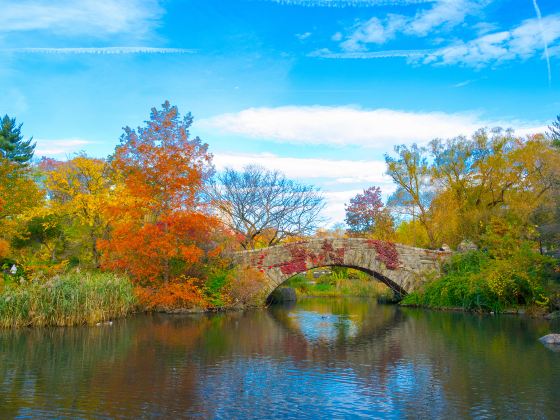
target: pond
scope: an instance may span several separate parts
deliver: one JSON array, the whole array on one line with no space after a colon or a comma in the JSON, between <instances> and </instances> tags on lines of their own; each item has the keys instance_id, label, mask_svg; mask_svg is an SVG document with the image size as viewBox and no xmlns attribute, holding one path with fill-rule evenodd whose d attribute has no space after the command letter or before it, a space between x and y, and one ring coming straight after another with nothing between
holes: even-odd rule
<instances>
[{"instance_id":1,"label":"pond","mask_svg":"<svg viewBox=\"0 0 560 420\"><path fill-rule=\"evenodd\" d=\"M560 355L544 347L536 339L552 331L560 332L560 323L512 316L485 316L406 309L357 298L312 298L287 306L275 306L264 310L198 315L139 315L104 326L0 331L0 418L279 418L473 418L558 418L560 407Z\"/></svg>"}]
</instances>

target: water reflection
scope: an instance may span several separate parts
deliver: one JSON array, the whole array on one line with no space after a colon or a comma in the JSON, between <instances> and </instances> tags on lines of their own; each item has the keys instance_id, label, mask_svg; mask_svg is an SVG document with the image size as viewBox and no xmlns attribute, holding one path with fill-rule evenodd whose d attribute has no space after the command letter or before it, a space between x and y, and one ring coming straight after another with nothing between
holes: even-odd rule
<instances>
[{"instance_id":1,"label":"water reflection","mask_svg":"<svg viewBox=\"0 0 560 420\"><path fill-rule=\"evenodd\" d=\"M0 331L0 418L24 417L165 418L193 417L208 418L300 418L344 416L393 417L528 417L555 418L560 394L560 354L549 351L535 339L559 327L559 323L511 317L480 317L461 314L405 310L358 299L309 299L290 307L273 307L268 310L196 316L144 315L116 322L110 327Z\"/></svg>"}]
</instances>

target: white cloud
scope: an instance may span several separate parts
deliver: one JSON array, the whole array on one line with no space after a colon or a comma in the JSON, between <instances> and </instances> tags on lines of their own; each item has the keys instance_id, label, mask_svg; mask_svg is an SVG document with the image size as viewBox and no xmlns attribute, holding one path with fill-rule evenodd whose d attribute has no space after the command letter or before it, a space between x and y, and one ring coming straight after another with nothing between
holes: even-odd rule
<instances>
[{"instance_id":1,"label":"white cloud","mask_svg":"<svg viewBox=\"0 0 560 420\"><path fill-rule=\"evenodd\" d=\"M91 141L78 138L70 138L68 139L33 139L36 143L35 156L54 156L61 157L61 155L69 155L78 152L84 146L95 143Z\"/></svg>"},{"instance_id":2,"label":"white cloud","mask_svg":"<svg viewBox=\"0 0 560 420\"><path fill-rule=\"evenodd\" d=\"M150 32L164 13L157 0L51 0L47 1L37 0L19 0L11 2L3 2L0 15L0 32L31 31L47 31L58 34L67 35L88 35L98 37L108 36L118 34L131 34L142 35Z\"/></svg>"},{"instance_id":3,"label":"white cloud","mask_svg":"<svg viewBox=\"0 0 560 420\"><path fill-rule=\"evenodd\" d=\"M560 14L546 16L540 21L536 18L526 20L512 30L491 33L467 42L460 42L453 45L436 50L427 55L423 63L446 65L458 64L473 67L481 67L491 64L520 59L524 60L540 54L544 51L544 41L551 47L560 40ZM549 52L551 56L559 52L554 48L550 48Z\"/></svg>"},{"instance_id":4,"label":"white cloud","mask_svg":"<svg viewBox=\"0 0 560 420\"><path fill-rule=\"evenodd\" d=\"M481 36L491 32L496 32L499 28L498 24L487 22L479 22L471 26L476 31L477 35Z\"/></svg>"},{"instance_id":5,"label":"white cloud","mask_svg":"<svg viewBox=\"0 0 560 420\"><path fill-rule=\"evenodd\" d=\"M306 32L304 33L296 34L295 36L300 40L304 40L310 37L313 34L310 32Z\"/></svg>"},{"instance_id":6,"label":"white cloud","mask_svg":"<svg viewBox=\"0 0 560 420\"><path fill-rule=\"evenodd\" d=\"M270 153L255 154L219 153L214 155L214 162L218 170L228 167L240 170L246 165L256 164L271 170L277 170L283 172L287 177L321 187L326 203L323 214L330 223L342 222L345 216L344 204L357 194L362 192L364 188L374 185L379 186L386 198L395 188L390 177L385 174L386 167L384 161L374 160L340 160L309 158L281 157ZM349 186L350 188L340 191L333 190Z\"/></svg>"},{"instance_id":7,"label":"white cloud","mask_svg":"<svg viewBox=\"0 0 560 420\"><path fill-rule=\"evenodd\" d=\"M314 158L282 157L268 153L256 154L219 153L214 155L214 163L219 170L229 167L240 170L245 166L255 164L270 169L281 171L290 178L303 180L316 179L321 179L328 183L346 184L355 183L372 183L376 185L391 185L391 179L385 173L385 162L377 160L337 160Z\"/></svg>"},{"instance_id":8,"label":"white cloud","mask_svg":"<svg viewBox=\"0 0 560 420\"><path fill-rule=\"evenodd\" d=\"M331 225L345 221L345 204L349 203L350 199L358 194L363 192L363 189L350 189L352 190L338 191L329 191L324 193L326 205L323 211L323 215Z\"/></svg>"},{"instance_id":9,"label":"white cloud","mask_svg":"<svg viewBox=\"0 0 560 420\"><path fill-rule=\"evenodd\" d=\"M489 0L440 0L430 9L418 12L414 18L410 20L404 30L405 33L417 36L427 36L433 29L445 26L451 28L464 22L466 16L477 13L485 6L489 3Z\"/></svg>"},{"instance_id":10,"label":"white cloud","mask_svg":"<svg viewBox=\"0 0 560 420\"><path fill-rule=\"evenodd\" d=\"M387 109L364 109L348 106L329 107L325 106L286 106L275 108L251 108L235 113L222 114L197 122L203 128L216 130L226 133L240 135L255 139L298 144L308 144L317 145L324 144L337 146L352 145L388 150L395 144L418 142L425 143L436 137L445 138L471 134L480 127L493 127L500 126L539 131L543 128L536 124L523 123L518 121L495 121L484 119L473 113L413 112Z\"/></svg>"},{"instance_id":11,"label":"white cloud","mask_svg":"<svg viewBox=\"0 0 560 420\"><path fill-rule=\"evenodd\" d=\"M365 46L365 36L359 36L355 38L349 38L341 44L343 52L332 51L326 48L313 51L307 56L331 59L365 59L406 58L409 63L417 64L448 65L459 65L476 68L480 68L515 60L526 60L536 56L547 60L551 57L560 56L560 13L541 18L527 19L513 29L495 32L485 32L493 27L489 25L481 32L485 34L470 41L458 41L451 45L442 48L413 50L394 50L366 51ZM372 38L367 38L370 42L374 42Z\"/></svg>"},{"instance_id":12,"label":"white cloud","mask_svg":"<svg viewBox=\"0 0 560 420\"><path fill-rule=\"evenodd\" d=\"M354 26L351 33L340 45L344 51L366 51L368 44L383 44L395 38L400 33L413 36L424 37L440 28L452 28L464 22L467 15L478 13L490 0L437 0L431 8L420 10L413 16L406 16L399 14L389 14L384 18L373 17L366 22L362 22Z\"/></svg>"},{"instance_id":13,"label":"white cloud","mask_svg":"<svg viewBox=\"0 0 560 420\"><path fill-rule=\"evenodd\" d=\"M338 41L337 42L341 40L343 36L341 32L337 32L330 38L334 41Z\"/></svg>"},{"instance_id":14,"label":"white cloud","mask_svg":"<svg viewBox=\"0 0 560 420\"><path fill-rule=\"evenodd\" d=\"M333 52L326 48L316 50L308 54L308 56L313 57L332 59L370 59L393 58L408 58L406 59L422 58L433 52L430 50L393 50L371 51L372 52L364 51Z\"/></svg>"},{"instance_id":15,"label":"white cloud","mask_svg":"<svg viewBox=\"0 0 560 420\"><path fill-rule=\"evenodd\" d=\"M403 15L389 14L383 22L378 17L373 17L367 21L356 26L353 33L344 41L340 45L344 51L362 51L366 49L366 45L371 43L378 44L383 44L390 40L395 38L396 34L402 30L407 23L407 19Z\"/></svg>"},{"instance_id":16,"label":"white cloud","mask_svg":"<svg viewBox=\"0 0 560 420\"><path fill-rule=\"evenodd\" d=\"M97 54L101 55L108 54L189 54L196 52L196 50L189 49L175 48L138 47L79 47L77 48L14 48L0 49L0 52L32 53L39 54Z\"/></svg>"}]
</instances>

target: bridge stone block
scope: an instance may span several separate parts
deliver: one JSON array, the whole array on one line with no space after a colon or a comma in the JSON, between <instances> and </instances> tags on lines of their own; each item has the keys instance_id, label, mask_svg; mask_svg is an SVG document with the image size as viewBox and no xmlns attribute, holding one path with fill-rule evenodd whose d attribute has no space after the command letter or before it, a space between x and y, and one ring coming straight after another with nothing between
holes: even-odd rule
<instances>
[{"instance_id":1,"label":"bridge stone block","mask_svg":"<svg viewBox=\"0 0 560 420\"><path fill-rule=\"evenodd\" d=\"M266 281L263 287L267 295L291 277L311 269L326 266L338 266L354 268L365 272L386 284L398 294L404 295L417 289L428 279L441 272L441 264L451 256L451 252L430 250L382 241L359 238L327 238L325 239L314 239L302 242L279 245L262 249L238 252L233 259L235 264L256 269L265 274Z\"/></svg>"}]
</instances>

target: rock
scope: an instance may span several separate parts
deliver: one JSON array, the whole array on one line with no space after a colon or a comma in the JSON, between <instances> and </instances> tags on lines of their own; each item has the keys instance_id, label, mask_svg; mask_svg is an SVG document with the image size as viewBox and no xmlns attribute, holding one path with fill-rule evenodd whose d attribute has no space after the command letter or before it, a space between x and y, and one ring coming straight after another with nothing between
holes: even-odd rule
<instances>
[{"instance_id":1,"label":"rock","mask_svg":"<svg viewBox=\"0 0 560 420\"><path fill-rule=\"evenodd\" d=\"M446 244L442 244L442 245L439 249L440 251L449 252L451 251L451 248Z\"/></svg>"},{"instance_id":2,"label":"rock","mask_svg":"<svg viewBox=\"0 0 560 420\"><path fill-rule=\"evenodd\" d=\"M545 319L550 320L551 320L555 319L560 318L560 311L555 311L550 313L545 316Z\"/></svg>"},{"instance_id":3,"label":"rock","mask_svg":"<svg viewBox=\"0 0 560 420\"><path fill-rule=\"evenodd\" d=\"M546 345L560 345L560 334L549 334L540 338L539 339L540 342Z\"/></svg>"},{"instance_id":4,"label":"rock","mask_svg":"<svg viewBox=\"0 0 560 420\"><path fill-rule=\"evenodd\" d=\"M277 303L294 302L298 299L294 288L285 287L283 288L278 288L272 292L268 299L269 303Z\"/></svg>"},{"instance_id":5,"label":"rock","mask_svg":"<svg viewBox=\"0 0 560 420\"><path fill-rule=\"evenodd\" d=\"M477 245L473 243L473 242L467 239L464 239L457 247L457 252L464 253L472 251L476 251L478 249Z\"/></svg>"}]
</instances>

